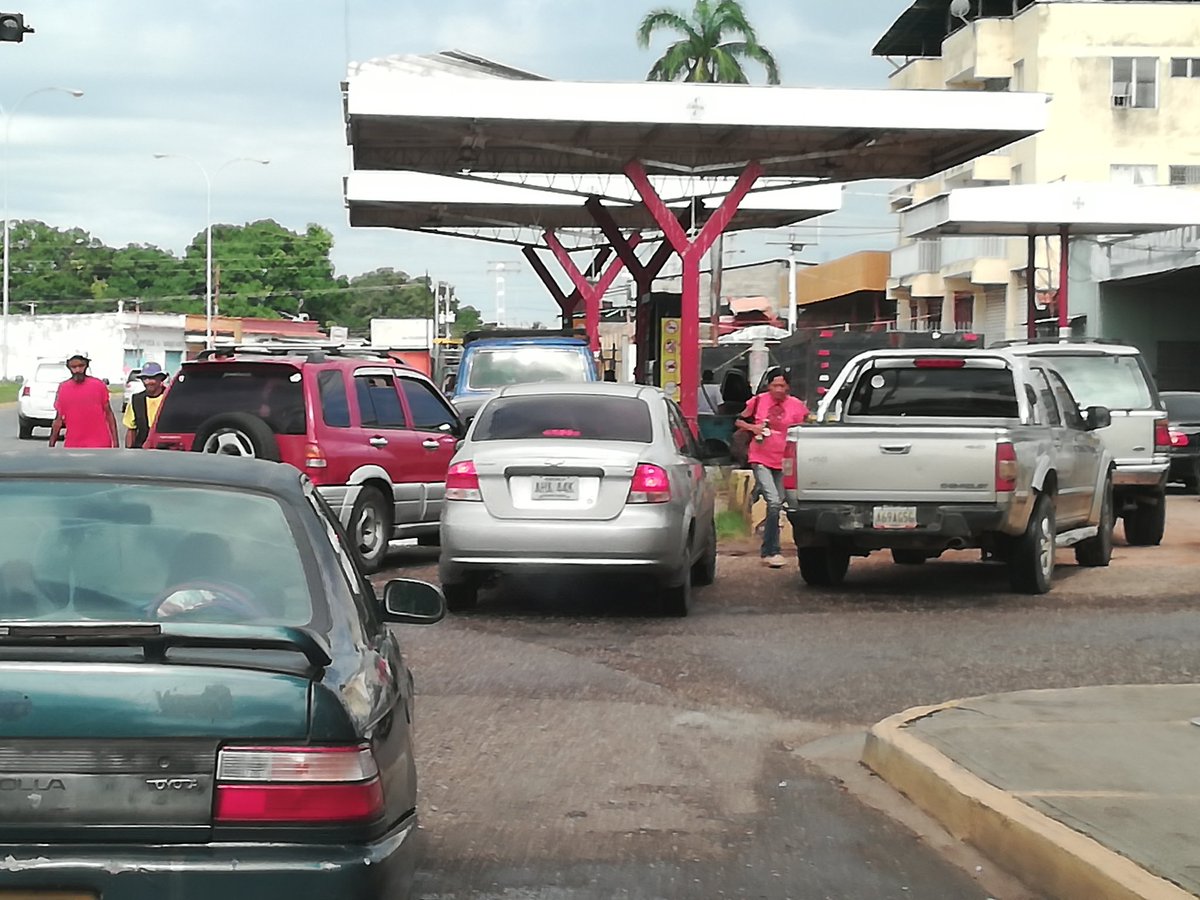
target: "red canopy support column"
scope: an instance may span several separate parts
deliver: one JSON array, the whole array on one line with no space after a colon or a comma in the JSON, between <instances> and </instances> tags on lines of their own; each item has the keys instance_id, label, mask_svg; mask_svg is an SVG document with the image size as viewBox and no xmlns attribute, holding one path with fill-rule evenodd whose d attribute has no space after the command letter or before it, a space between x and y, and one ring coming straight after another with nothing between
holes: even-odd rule
<instances>
[{"instance_id":1,"label":"red canopy support column","mask_svg":"<svg viewBox=\"0 0 1200 900\"><path fill-rule=\"evenodd\" d=\"M679 255L682 263L681 332L681 407L686 417L695 425L698 412L699 360L699 318L700 266L703 255L731 221L739 205L764 170L758 162L750 162L740 175L732 189L693 240L689 241L686 232L655 190L640 162L633 160L625 166L625 173L671 245Z\"/></svg>"},{"instance_id":2,"label":"red canopy support column","mask_svg":"<svg viewBox=\"0 0 1200 900\"><path fill-rule=\"evenodd\" d=\"M561 310L564 328L568 327L575 311L583 298L577 287L569 294L565 293L553 277L537 252L537 248L527 245L521 251L529 263ZM585 271L594 278L612 253L612 248L601 248L595 255L591 264Z\"/></svg>"},{"instance_id":3,"label":"red canopy support column","mask_svg":"<svg viewBox=\"0 0 1200 900\"><path fill-rule=\"evenodd\" d=\"M572 282L585 305L587 335L593 352L600 351L599 329L600 319L600 301L623 266L620 256L610 262L604 270L594 282L589 281L571 258L569 253L561 244L552 230L547 230L542 238ZM635 247L641 238L639 233L634 233L629 240L629 244ZM600 251L607 260L608 247Z\"/></svg>"},{"instance_id":4,"label":"red canopy support column","mask_svg":"<svg viewBox=\"0 0 1200 900\"><path fill-rule=\"evenodd\" d=\"M1069 227L1063 224L1060 228L1060 249L1059 282L1057 297L1058 327L1059 337L1068 337L1070 330L1068 307L1069 257Z\"/></svg>"}]
</instances>

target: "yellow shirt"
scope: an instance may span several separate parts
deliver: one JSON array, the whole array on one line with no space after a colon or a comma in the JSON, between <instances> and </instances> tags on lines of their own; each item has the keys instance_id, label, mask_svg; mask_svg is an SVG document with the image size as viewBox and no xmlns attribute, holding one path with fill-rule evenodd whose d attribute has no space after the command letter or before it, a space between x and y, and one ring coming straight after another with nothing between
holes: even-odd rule
<instances>
[{"instance_id":1,"label":"yellow shirt","mask_svg":"<svg viewBox=\"0 0 1200 900\"><path fill-rule=\"evenodd\" d=\"M160 394L156 397L146 397L146 402L147 414L149 425L153 426L156 421L157 417L163 398L166 394ZM131 429L135 427L134 411L132 398L124 413L123 419L123 423L126 428Z\"/></svg>"}]
</instances>

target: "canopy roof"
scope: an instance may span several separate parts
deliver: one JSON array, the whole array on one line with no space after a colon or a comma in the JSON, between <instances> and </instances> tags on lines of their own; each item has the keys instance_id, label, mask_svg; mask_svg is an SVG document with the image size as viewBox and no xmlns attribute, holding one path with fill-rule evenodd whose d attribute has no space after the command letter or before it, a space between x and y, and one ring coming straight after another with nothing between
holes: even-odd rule
<instances>
[{"instance_id":1,"label":"canopy roof","mask_svg":"<svg viewBox=\"0 0 1200 900\"><path fill-rule=\"evenodd\" d=\"M1008 236L1057 235L1065 225L1073 235L1130 234L1161 231L1200 223L1200 192L1182 188L1137 186L1094 183L1056 182L1048 184L1011 185L957 189L912 206L902 214L904 234L908 237L924 237L942 234L964 234Z\"/></svg>"},{"instance_id":2,"label":"canopy roof","mask_svg":"<svg viewBox=\"0 0 1200 900\"><path fill-rule=\"evenodd\" d=\"M523 245L539 244L542 231L552 228L567 247L596 244L595 223L583 205L587 197L598 196L619 227L627 233L639 229L647 239L662 233L624 176L598 175L572 177L569 188L550 189L558 179L550 175L508 176L496 175L469 179L410 172L353 172L347 179L345 191L351 226L391 227ZM801 185L767 180L743 202L727 230L776 228L834 211L841 207L841 186L834 184ZM722 196L734 183L730 178L705 178L655 177L653 183L668 206L685 211L696 197ZM696 212L701 221L718 202L709 198Z\"/></svg>"},{"instance_id":3,"label":"canopy roof","mask_svg":"<svg viewBox=\"0 0 1200 900\"><path fill-rule=\"evenodd\" d=\"M1046 120L1045 95L1027 93L826 89L678 83L611 83L548 81L484 74L477 67L468 78L442 68L422 70L422 57L388 57L352 66L344 86L346 119L355 170L408 170L447 174L476 171L506 173L619 174L630 160L639 159L651 173L737 175L749 160L759 160L766 176L846 181L874 178L917 178L951 167L1042 130Z\"/></svg>"}]
</instances>

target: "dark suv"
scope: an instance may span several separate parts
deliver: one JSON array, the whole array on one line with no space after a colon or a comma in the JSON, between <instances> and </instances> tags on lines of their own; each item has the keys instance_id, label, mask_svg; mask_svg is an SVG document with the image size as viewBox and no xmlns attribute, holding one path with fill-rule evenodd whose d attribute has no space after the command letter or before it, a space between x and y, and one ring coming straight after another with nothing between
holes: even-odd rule
<instances>
[{"instance_id":1,"label":"dark suv","mask_svg":"<svg viewBox=\"0 0 1200 900\"><path fill-rule=\"evenodd\" d=\"M414 537L424 544L436 544L448 464L463 430L458 415L425 374L389 358L385 352L366 349L243 346L206 351L197 360L184 363L168 388L156 423L145 443L149 447L258 458L289 463L307 474L343 522L363 570L376 571L381 565L391 539Z\"/></svg>"}]
</instances>

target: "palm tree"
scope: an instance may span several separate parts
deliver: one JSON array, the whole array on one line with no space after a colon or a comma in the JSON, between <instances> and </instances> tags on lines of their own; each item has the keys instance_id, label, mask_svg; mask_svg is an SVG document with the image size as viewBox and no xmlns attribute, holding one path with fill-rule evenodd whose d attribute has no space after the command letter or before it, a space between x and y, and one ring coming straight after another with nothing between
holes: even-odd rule
<instances>
[{"instance_id":1,"label":"palm tree","mask_svg":"<svg viewBox=\"0 0 1200 900\"><path fill-rule=\"evenodd\" d=\"M764 66L769 84L779 84L779 70L773 55L760 45L740 3L735 0L696 0L690 17L677 11L665 8L652 10L643 19L637 31L637 43L643 49L649 48L652 33L663 28L682 34L682 38L670 46L654 64L647 75L647 81L669 81L743 83L748 81L742 63L746 58ZM727 33L741 38L735 41L722 41Z\"/></svg>"}]
</instances>

